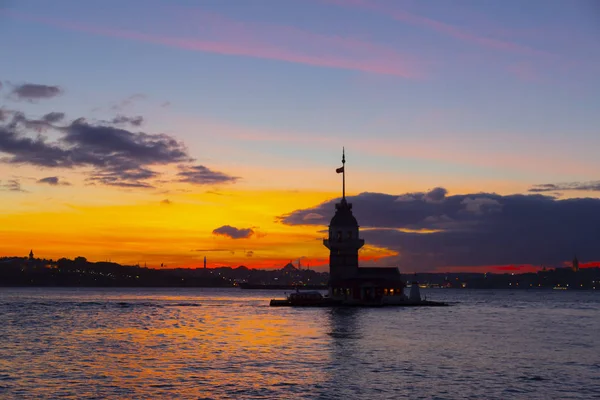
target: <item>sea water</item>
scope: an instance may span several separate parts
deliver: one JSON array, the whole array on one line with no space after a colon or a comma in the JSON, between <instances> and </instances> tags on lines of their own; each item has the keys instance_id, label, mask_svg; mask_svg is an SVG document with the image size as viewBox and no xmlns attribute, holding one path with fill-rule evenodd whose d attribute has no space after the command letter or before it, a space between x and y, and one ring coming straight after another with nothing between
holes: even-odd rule
<instances>
[{"instance_id":1,"label":"sea water","mask_svg":"<svg viewBox=\"0 0 600 400\"><path fill-rule=\"evenodd\" d=\"M448 399L583 399L600 397L600 292L423 289L429 299L452 302L453 307L429 308L315 308L272 308L267 305L272 297L283 297L284 292L231 289L96 289L0 288L0 398L132 399L145 398L318 399L397 398Z\"/></svg>"}]
</instances>

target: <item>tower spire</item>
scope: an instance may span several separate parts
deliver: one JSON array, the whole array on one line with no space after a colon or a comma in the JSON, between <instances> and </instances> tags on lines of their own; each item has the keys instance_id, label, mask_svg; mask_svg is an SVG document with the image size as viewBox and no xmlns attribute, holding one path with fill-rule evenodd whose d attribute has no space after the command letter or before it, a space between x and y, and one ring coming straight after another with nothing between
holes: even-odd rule
<instances>
[{"instance_id":1,"label":"tower spire","mask_svg":"<svg viewBox=\"0 0 600 400\"><path fill-rule=\"evenodd\" d=\"M342 173L343 177L343 186L342 199L342 203L344 203L346 202L345 197L345 150L343 146L342 159L342 167L336 169L336 173Z\"/></svg>"},{"instance_id":2,"label":"tower spire","mask_svg":"<svg viewBox=\"0 0 600 400\"><path fill-rule=\"evenodd\" d=\"M343 146L342 164L343 164L342 168L343 182L343 195L342 199L345 200L345 149Z\"/></svg>"}]
</instances>

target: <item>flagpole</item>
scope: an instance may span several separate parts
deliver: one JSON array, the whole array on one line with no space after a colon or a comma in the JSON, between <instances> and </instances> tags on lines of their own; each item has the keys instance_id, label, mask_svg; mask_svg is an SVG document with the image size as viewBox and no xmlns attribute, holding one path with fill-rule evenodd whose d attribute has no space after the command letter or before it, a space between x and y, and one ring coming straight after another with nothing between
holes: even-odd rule
<instances>
[{"instance_id":1,"label":"flagpole","mask_svg":"<svg viewBox=\"0 0 600 400\"><path fill-rule=\"evenodd\" d=\"M343 153L342 160L343 168L342 172L343 176L343 200L345 200L345 150L343 146Z\"/></svg>"}]
</instances>

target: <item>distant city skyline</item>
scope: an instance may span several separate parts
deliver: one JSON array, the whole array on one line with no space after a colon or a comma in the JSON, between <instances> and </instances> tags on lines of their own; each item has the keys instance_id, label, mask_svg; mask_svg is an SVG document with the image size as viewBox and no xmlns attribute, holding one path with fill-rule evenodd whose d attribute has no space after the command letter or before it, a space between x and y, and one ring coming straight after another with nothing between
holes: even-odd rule
<instances>
[{"instance_id":1,"label":"distant city skyline","mask_svg":"<svg viewBox=\"0 0 600 400\"><path fill-rule=\"evenodd\" d=\"M0 0L0 29L6 55L0 62L0 256L27 255L32 248L37 258L84 257L96 261L111 259L124 265L147 261L148 266L195 267L226 265L276 269L295 259L322 269L329 260L321 240L341 194L340 151L344 145L347 159L346 191L367 243L359 255L364 266L397 266L403 271L519 271L569 263L576 254L584 268L600 262L600 159L596 153L600 146L598 20L600 8L594 1L533 0L528 2L333 0L228 2L140 0L93 3L76 1Z\"/></svg>"}]
</instances>

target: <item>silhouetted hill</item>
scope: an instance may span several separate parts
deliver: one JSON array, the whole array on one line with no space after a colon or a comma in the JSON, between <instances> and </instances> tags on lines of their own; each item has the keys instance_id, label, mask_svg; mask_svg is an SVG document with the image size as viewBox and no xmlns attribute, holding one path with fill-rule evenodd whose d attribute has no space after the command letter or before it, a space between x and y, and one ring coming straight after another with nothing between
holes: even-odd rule
<instances>
[{"instance_id":1,"label":"silhouetted hill","mask_svg":"<svg viewBox=\"0 0 600 400\"><path fill-rule=\"evenodd\" d=\"M0 286L48 286L115 287L236 287L257 288L322 287L328 284L329 274L307 269L299 269L290 263L278 270L249 269L245 266L231 267L226 266L210 269L199 268L193 269L182 268L160 269L122 265L112 262L89 262L85 257L78 257L73 260L62 258L58 261L23 257L2 257L0 261ZM580 269L576 272L569 268L559 268L524 274L507 273L503 274L463 273L430 273L404 274L403 278L409 283L415 281L424 286L446 288L499 289L532 289L536 288L581 289L591 289L600 290L600 267Z\"/></svg>"},{"instance_id":2,"label":"silhouetted hill","mask_svg":"<svg viewBox=\"0 0 600 400\"><path fill-rule=\"evenodd\" d=\"M122 265L112 262L91 262L82 256L72 259L62 258L56 261L43 259L31 259L24 257L0 257L0 286L40 286L141 287L232 287L249 282L256 284L307 285L307 284L326 285L329 275L309 270L287 269L269 271L250 269L245 266L208 269L201 268L191 269L183 268L161 269Z\"/></svg>"},{"instance_id":3,"label":"silhouetted hill","mask_svg":"<svg viewBox=\"0 0 600 400\"><path fill-rule=\"evenodd\" d=\"M198 274L188 274L176 269L153 269L136 266L125 266L110 262L88 262L84 257L79 257L74 260L62 258L57 261L41 259L15 258L8 258L0 259L0 286L64 286L135 287L224 287L233 286L233 282L222 277L206 271Z\"/></svg>"}]
</instances>

